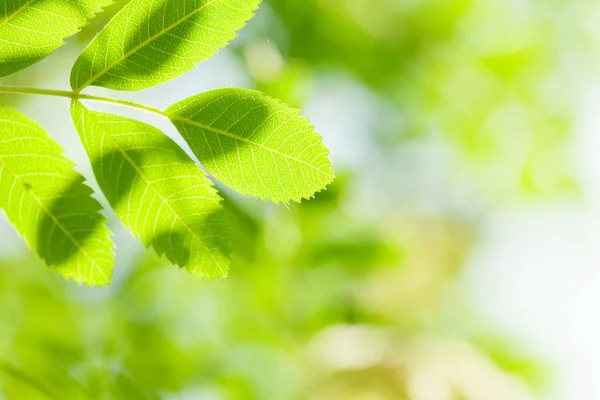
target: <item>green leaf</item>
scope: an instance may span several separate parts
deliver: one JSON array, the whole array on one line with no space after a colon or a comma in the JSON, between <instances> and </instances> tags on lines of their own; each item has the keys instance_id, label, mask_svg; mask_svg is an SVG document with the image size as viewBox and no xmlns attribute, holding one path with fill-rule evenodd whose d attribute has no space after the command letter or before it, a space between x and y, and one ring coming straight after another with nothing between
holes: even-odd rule
<instances>
[{"instance_id":1,"label":"green leaf","mask_svg":"<svg viewBox=\"0 0 600 400\"><path fill-rule=\"evenodd\" d=\"M219 278L227 276L228 254L231 250L228 221L224 210L220 203L221 199L205 174L177 144L153 126L123 117L91 111L77 101L72 101L71 111L74 122L90 159L99 185L116 213L123 221L126 227L148 247L152 246L159 255L165 254L171 262L187 269L196 275L211 278Z\"/></svg>"},{"instance_id":2,"label":"green leaf","mask_svg":"<svg viewBox=\"0 0 600 400\"><path fill-rule=\"evenodd\" d=\"M332 181L334 177L328 157L328 151L322 143L322 137L315 133L309 121L299 116L299 111L257 91L242 89L219 89L194 96L172 105L165 112L180 132L204 167L217 178L239 192L278 202L299 201L303 198L310 198Z\"/></svg>"},{"instance_id":3,"label":"green leaf","mask_svg":"<svg viewBox=\"0 0 600 400\"><path fill-rule=\"evenodd\" d=\"M0 0L0 76L5 76L27 67L47 56L53 51L64 43L63 39L76 33L92 18L106 6L110 4L112 0Z\"/></svg>"},{"instance_id":4,"label":"green leaf","mask_svg":"<svg viewBox=\"0 0 600 400\"><path fill-rule=\"evenodd\" d=\"M84 184L84 178L73 169L73 163L62 155L63 149L47 135L45 131L33 121L14 110L0 107L0 205L13 225L45 262L66 277L91 285L103 286L110 282L113 263L112 243L109 230L105 225L106 220L99 212L102 206L91 196L92 190Z\"/></svg>"},{"instance_id":5,"label":"green leaf","mask_svg":"<svg viewBox=\"0 0 600 400\"><path fill-rule=\"evenodd\" d=\"M133 0L118 13L94 39L77 60L71 73L71 87L78 92L90 85L99 86L121 90L138 90L151 87L168 81L194 68L196 64L211 57L227 44L252 16L261 0Z\"/></svg>"}]
</instances>

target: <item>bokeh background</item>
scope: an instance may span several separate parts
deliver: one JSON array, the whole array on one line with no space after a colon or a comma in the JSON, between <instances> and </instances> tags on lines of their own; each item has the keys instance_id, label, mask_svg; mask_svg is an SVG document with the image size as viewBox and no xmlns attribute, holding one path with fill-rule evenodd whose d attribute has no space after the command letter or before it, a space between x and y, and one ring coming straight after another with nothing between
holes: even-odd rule
<instances>
[{"instance_id":1,"label":"bokeh background","mask_svg":"<svg viewBox=\"0 0 600 400\"><path fill-rule=\"evenodd\" d=\"M311 201L287 207L270 205L221 188L235 224L236 245L230 278L217 282L201 281L159 259L130 236L107 208L117 247L116 278L109 288L91 289L65 281L38 262L0 212L0 399L108 399L523 400L592 400L600 398L600 182L600 1L588 0L265 0L257 15L227 50L175 81L140 93L115 93L122 98L162 107L206 89L235 86L261 89L301 109L323 136L338 176L334 184ZM97 189L89 164L70 121L67 99L6 96L0 102L18 109L45 127ZM49 58L16 75L2 79L1 84L67 89L70 67L86 43L126 1L118 1ZM156 124L185 147L172 126L152 115L90 102L95 109L115 112ZM89 93L116 95L93 87Z\"/></svg>"}]
</instances>

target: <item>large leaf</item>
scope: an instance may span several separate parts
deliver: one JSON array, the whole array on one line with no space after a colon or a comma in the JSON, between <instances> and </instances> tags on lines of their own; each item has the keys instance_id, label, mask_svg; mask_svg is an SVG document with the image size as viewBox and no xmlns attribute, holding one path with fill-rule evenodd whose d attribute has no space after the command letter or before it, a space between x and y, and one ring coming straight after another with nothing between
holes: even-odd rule
<instances>
[{"instance_id":1,"label":"large leaf","mask_svg":"<svg viewBox=\"0 0 600 400\"><path fill-rule=\"evenodd\" d=\"M111 0L0 0L0 76L6 76L31 65L50 54L54 50L64 44L63 39L76 33L86 24L88 19L93 18L102 8L111 3Z\"/></svg>"},{"instance_id":2,"label":"large leaf","mask_svg":"<svg viewBox=\"0 0 600 400\"><path fill-rule=\"evenodd\" d=\"M116 213L136 237L140 237L145 246L153 246L159 255L165 254L170 261L197 275L212 278L226 277L230 247L229 227L225 212L220 203L221 199L204 173L177 144L153 126L123 117L91 111L79 102L73 101L71 109L73 119L92 164L98 183Z\"/></svg>"},{"instance_id":3,"label":"large leaf","mask_svg":"<svg viewBox=\"0 0 600 400\"><path fill-rule=\"evenodd\" d=\"M235 32L243 27L246 21L251 18L260 0L133 0L118 13L97 36L77 60L72 70L71 79L72 88L79 91L87 86L92 85L122 90L138 90L151 87L170 80L194 68L196 64L211 57L235 37Z\"/></svg>"},{"instance_id":4,"label":"large leaf","mask_svg":"<svg viewBox=\"0 0 600 400\"><path fill-rule=\"evenodd\" d=\"M0 107L0 208L4 209L9 220L44 261L66 277L92 285L104 285L110 282L113 263L112 243L109 230L105 225L105 219L99 212L101 205L91 197L92 190L84 184L84 178L72 169L73 163L62 155L63 150L39 125L16 111Z\"/></svg>"},{"instance_id":5,"label":"large leaf","mask_svg":"<svg viewBox=\"0 0 600 400\"><path fill-rule=\"evenodd\" d=\"M194 96L177 103L168 108L165 113L175 125L205 168L218 179L240 192L276 202L299 201L303 198L310 198L332 181L334 176L328 157L328 151L322 143L322 137L315 133L309 121L299 116L299 112L260 92L243 89L219 89Z\"/></svg>"}]
</instances>

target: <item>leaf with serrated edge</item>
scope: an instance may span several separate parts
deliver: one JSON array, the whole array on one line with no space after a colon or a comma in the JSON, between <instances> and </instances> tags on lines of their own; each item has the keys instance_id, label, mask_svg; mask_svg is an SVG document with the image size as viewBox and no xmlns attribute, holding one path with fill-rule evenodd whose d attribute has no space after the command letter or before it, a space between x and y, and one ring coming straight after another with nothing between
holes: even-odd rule
<instances>
[{"instance_id":1,"label":"leaf with serrated edge","mask_svg":"<svg viewBox=\"0 0 600 400\"><path fill-rule=\"evenodd\" d=\"M309 121L301 117L298 111L260 92L243 89L219 89L197 95L174 104L165 111L205 168L218 179L239 192L275 202L287 203L291 200L299 202L304 198L309 198L327 186L334 178L326 147L322 143L322 137L315 132Z\"/></svg>"},{"instance_id":2,"label":"leaf with serrated edge","mask_svg":"<svg viewBox=\"0 0 600 400\"><path fill-rule=\"evenodd\" d=\"M5 76L11 74L27 67L47 56L53 51L64 44L63 39L77 33L92 18L106 6L113 2L109 0L2 0L3 6L0 5L0 76Z\"/></svg>"},{"instance_id":3,"label":"leaf with serrated edge","mask_svg":"<svg viewBox=\"0 0 600 400\"><path fill-rule=\"evenodd\" d=\"M151 87L168 81L192 69L199 63L211 57L227 44L253 15L253 11L258 7L260 0L133 0L120 11L94 39L76 61L71 74L71 87L78 92L90 85L120 90L138 90Z\"/></svg>"},{"instance_id":4,"label":"leaf with serrated edge","mask_svg":"<svg viewBox=\"0 0 600 400\"><path fill-rule=\"evenodd\" d=\"M84 184L84 178L73 169L73 163L62 155L63 149L35 122L14 110L0 107L0 208L4 209L9 220L44 261L64 276L89 285L103 286L110 282L114 260L110 232L105 225L106 220L99 212L102 206L91 196L92 190Z\"/></svg>"},{"instance_id":5,"label":"leaf with serrated edge","mask_svg":"<svg viewBox=\"0 0 600 400\"><path fill-rule=\"evenodd\" d=\"M115 212L122 220L125 226L148 247L153 247L159 255L165 254L171 262L187 269L196 275L215 279L227 276L228 254L231 250L228 221L224 210L220 203L221 199L205 174L178 145L156 128L145 123L119 116L91 111L79 102L73 100L70 112L90 160L99 185Z\"/></svg>"}]
</instances>

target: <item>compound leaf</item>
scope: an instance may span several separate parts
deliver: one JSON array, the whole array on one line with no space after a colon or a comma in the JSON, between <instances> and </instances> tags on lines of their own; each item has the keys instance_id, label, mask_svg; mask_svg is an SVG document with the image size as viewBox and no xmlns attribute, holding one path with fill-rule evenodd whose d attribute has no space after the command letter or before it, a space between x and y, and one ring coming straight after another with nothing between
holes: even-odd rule
<instances>
[{"instance_id":1,"label":"compound leaf","mask_svg":"<svg viewBox=\"0 0 600 400\"><path fill-rule=\"evenodd\" d=\"M111 205L126 227L148 247L152 246L159 255L165 254L171 262L187 269L196 275L211 278L225 277L227 273L230 242L228 222L219 197L206 175L178 145L156 128L144 123L119 116L91 111L79 102L72 101L71 111L74 122L91 161L98 183Z\"/></svg>"},{"instance_id":2,"label":"compound leaf","mask_svg":"<svg viewBox=\"0 0 600 400\"><path fill-rule=\"evenodd\" d=\"M106 6L110 4L112 0L0 0L0 76L4 76L14 73L35 63L48 55L64 43L63 39L76 33L92 18Z\"/></svg>"},{"instance_id":3,"label":"compound leaf","mask_svg":"<svg viewBox=\"0 0 600 400\"><path fill-rule=\"evenodd\" d=\"M252 16L261 0L133 0L120 11L94 39L76 61L71 74L71 87L78 92L90 85L100 86L120 90L138 90L151 87L168 81L194 68L196 64L211 57L227 44Z\"/></svg>"},{"instance_id":4,"label":"compound leaf","mask_svg":"<svg viewBox=\"0 0 600 400\"><path fill-rule=\"evenodd\" d=\"M299 116L299 111L257 91L242 89L219 89L197 95L174 104L165 111L205 168L218 179L239 192L278 202L299 201L303 198L310 198L332 181L334 177L328 157L328 151L322 143L322 138L314 130L307 120Z\"/></svg>"},{"instance_id":5,"label":"compound leaf","mask_svg":"<svg viewBox=\"0 0 600 400\"><path fill-rule=\"evenodd\" d=\"M105 225L106 220L99 212L102 206L91 196L92 190L84 184L84 178L73 169L73 163L62 155L63 149L47 135L45 131L33 121L14 110L0 107L0 205L13 225L45 262L66 277L91 285L103 286L110 282L113 264L113 244L110 238L110 232Z\"/></svg>"}]
</instances>

